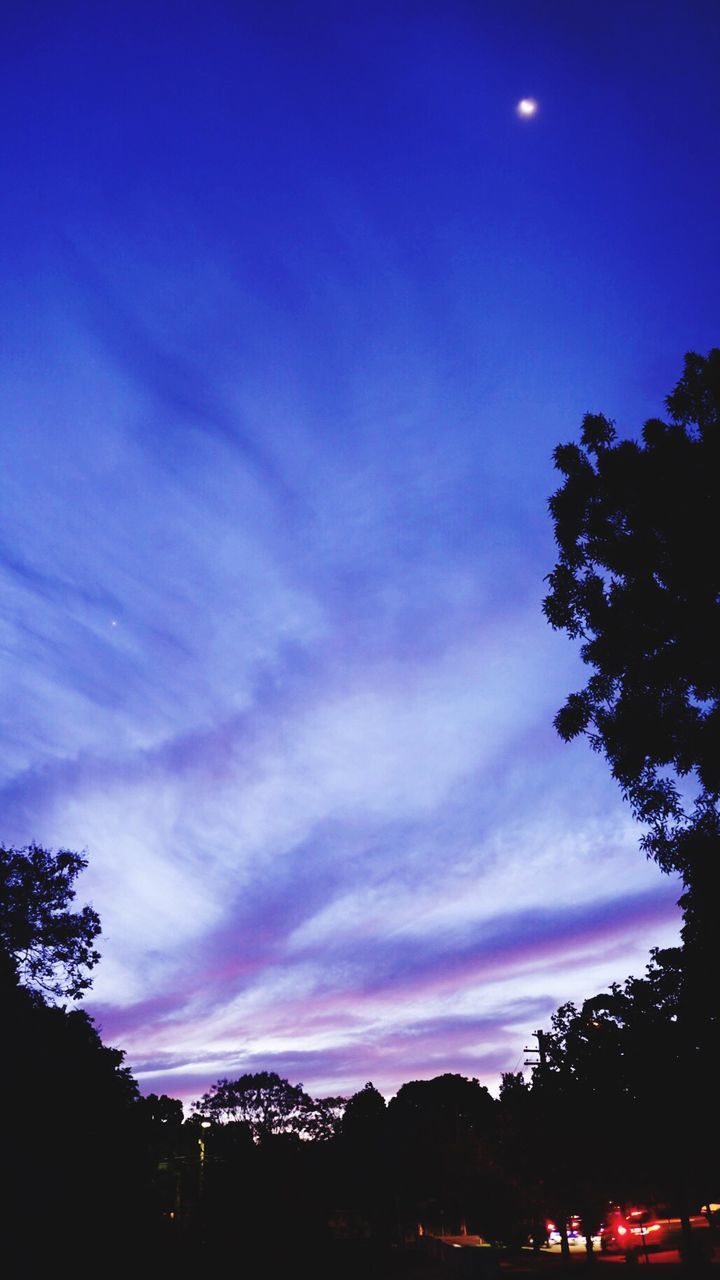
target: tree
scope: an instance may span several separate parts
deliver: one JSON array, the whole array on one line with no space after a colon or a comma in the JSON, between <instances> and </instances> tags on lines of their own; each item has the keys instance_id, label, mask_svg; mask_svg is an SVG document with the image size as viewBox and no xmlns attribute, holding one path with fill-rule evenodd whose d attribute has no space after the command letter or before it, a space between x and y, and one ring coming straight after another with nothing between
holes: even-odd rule
<instances>
[{"instance_id":1,"label":"tree","mask_svg":"<svg viewBox=\"0 0 720 1280\"><path fill-rule=\"evenodd\" d=\"M558 1144L557 1120L552 1107L546 1107L537 1090L533 1090L521 1073L502 1073L497 1106L497 1135L494 1154L495 1180L498 1185L495 1198L504 1211L504 1219L521 1223L525 1239L530 1238L537 1251L546 1240L548 1215L557 1213L557 1204L551 1177L553 1160Z\"/></svg>"},{"instance_id":2,"label":"tree","mask_svg":"<svg viewBox=\"0 0 720 1280\"><path fill-rule=\"evenodd\" d=\"M597 1220L606 1197L638 1203L672 1201L692 1212L709 1199L708 1190L715 1176L718 1128L713 1106L702 1107L698 1074L686 1075L689 1061L681 1017L684 974L681 948L652 949L644 978L631 977L584 1001L580 1009L570 1002L560 1007L552 1017L552 1030L545 1034L545 1064L535 1067L530 1097L552 1114L559 1141L565 1144L563 1160L569 1173L575 1208L583 1203ZM557 1143L541 1143L544 1183L551 1186L557 1179ZM591 1151L577 1136L583 1134L592 1135Z\"/></svg>"},{"instance_id":3,"label":"tree","mask_svg":"<svg viewBox=\"0 0 720 1280\"><path fill-rule=\"evenodd\" d=\"M396 1163L396 1185L402 1189L401 1207L406 1221L420 1221L440 1231L461 1231L471 1222L472 1228L477 1226L474 1214L486 1210L489 1198L486 1178L489 1168L497 1104L487 1089L475 1078L470 1079L459 1074L447 1073L428 1080L418 1080L403 1084L388 1105L388 1128Z\"/></svg>"},{"instance_id":4,"label":"tree","mask_svg":"<svg viewBox=\"0 0 720 1280\"><path fill-rule=\"evenodd\" d=\"M148 1131L154 1135L160 1135L165 1131L177 1129L183 1124L183 1105L181 1101L164 1094L158 1096L154 1092L137 1098L136 1109Z\"/></svg>"},{"instance_id":5,"label":"tree","mask_svg":"<svg viewBox=\"0 0 720 1280\"><path fill-rule=\"evenodd\" d=\"M98 1252L112 1238L114 1252L144 1248L149 1241L145 1234L150 1225L150 1188L135 1119L137 1087L121 1051L104 1045L91 1019L83 1009L49 1005L17 982L3 991L2 1010L3 1055L0 1064L0 1091L6 1103L3 1118L3 1160L7 1174L3 1195L4 1236L3 1253L9 1272L40 1274L45 1267L63 1262L85 1275L96 1267Z\"/></svg>"},{"instance_id":6,"label":"tree","mask_svg":"<svg viewBox=\"0 0 720 1280\"><path fill-rule=\"evenodd\" d=\"M89 905L74 911L70 905L75 898L74 881L88 863L80 854L63 849L53 852L31 843L23 848L0 848L0 956L7 977L51 997L79 1000L92 983L87 975L101 957L93 944L100 931L99 916Z\"/></svg>"},{"instance_id":7,"label":"tree","mask_svg":"<svg viewBox=\"0 0 720 1280\"><path fill-rule=\"evenodd\" d=\"M3 1155L6 1169L12 1172L4 1192L4 1258L18 1258L17 1270L37 1272L62 1260L71 1270L87 1273L111 1238L117 1265L121 1254L149 1256L156 1243L159 1218L153 1196L153 1170L148 1166L146 1132L137 1086L121 1050L104 1045L92 1020L84 1010L55 1002L61 999L78 1000L90 984L88 973L100 959L92 944L100 930L99 918L90 906L73 911L74 881L86 864L84 857L64 849L54 853L33 844L21 849L0 848L0 1011L2 1015L3 1053L0 1058L0 1095L7 1101L3 1121ZM165 1114L177 1116L177 1105L160 1098Z\"/></svg>"},{"instance_id":8,"label":"tree","mask_svg":"<svg viewBox=\"0 0 720 1280\"><path fill-rule=\"evenodd\" d=\"M385 1140L387 1121L387 1105L384 1097L375 1087L372 1082L367 1082L363 1088L349 1098L345 1106L340 1128L342 1137L360 1145L374 1145Z\"/></svg>"},{"instance_id":9,"label":"tree","mask_svg":"<svg viewBox=\"0 0 720 1280\"><path fill-rule=\"evenodd\" d=\"M594 670L584 689L569 696L554 721L565 741L584 734L607 761L643 830L640 846L664 869L682 876L686 980L683 1016L719 1038L717 999L710 979L720 963L720 932L716 927L720 882L720 556L716 555L720 502L720 348L703 357L689 352L681 379L666 400L671 423L649 419L639 440L617 440L614 424L601 415L585 415L580 444L559 445L553 458L565 481L549 501L559 553L543 608L550 625L581 641L582 660Z\"/></svg>"},{"instance_id":10,"label":"tree","mask_svg":"<svg viewBox=\"0 0 720 1280\"><path fill-rule=\"evenodd\" d=\"M717 554L718 512L720 508L720 349L712 349L706 359L693 353L686 355L683 375L666 403L672 421L648 420L640 441L616 439L614 424L601 415L585 415L580 445L568 444L556 448L553 461L566 480L549 502L560 552L542 608L552 626L580 639L582 660L595 670L582 691L571 694L554 722L565 741L586 733L593 748L604 754L636 817L648 826L642 846L666 870L676 870L692 886L710 849L717 864L720 784L720 558ZM700 789L688 796L688 781Z\"/></svg>"},{"instance_id":11,"label":"tree","mask_svg":"<svg viewBox=\"0 0 720 1280\"><path fill-rule=\"evenodd\" d=\"M336 1130L346 1100L338 1098L312 1099L300 1084L294 1085L273 1072L264 1071L230 1080L221 1079L195 1105L187 1126L202 1138L205 1168L197 1206L201 1260L225 1265L227 1257L241 1254L251 1265L277 1275L309 1265L315 1274L323 1274L320 1255L326 1235L329 1211L337 1206L338 1186L343 1186L341 1162L337 1158ZM260 1250L256 1259L252 1254L254 1246Z\"/></svg>"},{"instance_id":12,"label":"tree","mask_svg":"<svg viewBox=\"0 0 720 1280\"><path fill-rule=\"evenodd\" d=\"M720 1012L715 977L720 965L720 931L716 928L720 889L720 558L717 554L718 514L720 510L720 348L705 356L687 353L681 378L665 402L670 421L647 420L640 440L617 439L614 423L597 413L584 416L580 443L557 446L553 461L565 480L549 501L559 553L543 608L550 625L581 641L581 658L593 671L583 690L570 694L554 721L563 740L585 735L594 749L604 755L635 817L642 825L641 848L667 872L678 872L682 878L683 942L674 1022L665 1024L663 1054L672 1042L676 1066L670 1107L682 1117L691 1089L696 1097L711 1097L720 1042ZM678 1128L709 1149L708 1115L699 1123L686 1119Z\"/></svg>"},{"instance_id":13,"label":"tree","mask_svg":"<svg viewBox=\"0 0 720 1280\"><path fill-rule=\"evenodd\" d=\"M292 1085L272 1071L253 1074L246 1074L233 1081L221 1079L195 1104L194 1112L202 1118L219 1121L241 1120L250 1127L255 1142L259 1143L281 1134L291 1134L298 1137L322 1139L332 1136L345 1103L345 1099L335 1098L314 1101L304 1090L302 1085Z\"/></svg>"},{"instance_id":14,"label":"tree","mask_svg":"<svg viewBox=\"0 0 720 1280\"><path fill-rule=\"evenodd\" d=\"M388 1130L388 1117L386 1100L370 1081L363 1088L348 1099L339 1128L337 1148L338 1159L337 1194L344 1197L343 1201L359 1215L358 1221L375 1241L388 1241L397 1229L395 1190Z\"/></svg>"}]
</instances>

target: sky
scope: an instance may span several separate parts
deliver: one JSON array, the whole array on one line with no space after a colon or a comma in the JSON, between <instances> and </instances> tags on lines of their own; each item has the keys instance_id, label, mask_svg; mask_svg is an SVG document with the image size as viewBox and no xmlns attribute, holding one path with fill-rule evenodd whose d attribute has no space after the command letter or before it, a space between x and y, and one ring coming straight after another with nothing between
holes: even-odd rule
<instances>
[{"instance_id":1,"label":"sky","mask_svg":"<svg viewBox=\"0 0 720 1280\"><path fill-rule=\"evenodd\" d=\"M686 353L718 346L719 14L717 3L437 0L31 3L1 9L2 331L2 843L83 850L89 862L76 889L101 915L100 960L86 1004L105 1042L121 1048L141 1090L195 1101L218 1079L271 1070L317 1097L352 1094L371 1081L388 1099L406 1082L456 1071L497 1091L502 1072L520 1070L555 1009L645 970L650 948L678 941L680 888L639 851L639 832L601 756L556 737L553 715L586 678L575 644L545 623L541 604L556 556L547 500L561 481L551 462L555 445L577 439L585 412L605 412L627 437L663 410ZM526 96L538 103L532 116L515 110Z\"/></svg>"}]
</instances>

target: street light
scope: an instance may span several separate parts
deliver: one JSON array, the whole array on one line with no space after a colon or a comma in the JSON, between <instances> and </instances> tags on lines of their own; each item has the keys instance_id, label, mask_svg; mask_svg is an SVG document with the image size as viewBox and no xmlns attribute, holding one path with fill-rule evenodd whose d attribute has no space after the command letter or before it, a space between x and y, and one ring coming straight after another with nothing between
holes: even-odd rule
<instances>
[{"instance_id":1,"label":"street light","mask_svg":"<svg viewBox=\"0 0 720 1280\"><path fill-rule=\"evenodd\" d=\"M202 1121L200 1126L201 1132L198 1138L200 1166L200 1191L202 1194L204 1179L204 1174L206 1151L205 1134L201 1131L211 1128L211 1121Z\"/></svg>"},{"instance_id":2,"label":"street light","mask_svg":"<svg viewBox=\"0 0 720 1280\"><path fill-rule=\"evenodd\" d=\"M201 1165L204 1164L205 1158L205 1138L203 1132L200 1133L198 1140L200 1151L200 1159ZM211 1127L211 1122L207 1121L203 1121L200 1126L201 1130L205 1130Z\"/></svg>"}]
</instances>

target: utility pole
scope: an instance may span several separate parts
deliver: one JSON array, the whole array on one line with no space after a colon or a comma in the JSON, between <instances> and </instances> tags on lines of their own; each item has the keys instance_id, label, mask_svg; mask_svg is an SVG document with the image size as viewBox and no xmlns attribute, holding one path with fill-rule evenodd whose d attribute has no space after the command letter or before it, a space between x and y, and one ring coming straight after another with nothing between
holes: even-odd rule
<instances>
[{"instance_id":1,"label":"utility pole","mask_svg":"<svg viewBox=\"0 0 720 1280\"><path fill-rule=\"evenodd\" d=\"M537 1039L538 1043L538 1048L530 1047L525 1047L524 1052L539 1056L536 1058L526 1059L524 1065L536 1068L540 1067L544 1069L547 1065L546 1044L546 1033L541 1030L537 1030L532 1033Z\"/></svg>"}]
</instances>

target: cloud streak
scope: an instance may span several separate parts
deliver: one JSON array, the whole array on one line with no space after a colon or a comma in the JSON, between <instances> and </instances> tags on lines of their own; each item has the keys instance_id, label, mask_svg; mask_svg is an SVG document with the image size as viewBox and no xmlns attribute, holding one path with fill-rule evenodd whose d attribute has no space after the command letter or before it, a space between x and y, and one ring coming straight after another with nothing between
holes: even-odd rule
<instances>
[{"instance_id":1,"label":"cloud streak","mask_svg":"<svg viewBox=\"0 0 720 1280\"><path fill-rule=\"evenodd\" d=\"M580 743L562 745L552 729L554 712L585 677L576 647L546 627L540 605L555 553L548 511L554 445L576 435L586 410L615 414L630 433L660 411L682 351L716 343L708 297L712 201L693 206L691 236L678 192L698 189L685 140L716 137L715 60L698 45L670 98L697 117L681 131L643 49L647 24L629 17L620 43L579 17L570 37L523 5L523 23L451 3L447 12L400 17L385 5L329 15L309 4L292 38L262 5L249 17L223 5L198 22L182 16L160 35L142 21L142 60L130 55L140 19L98 8L79 43L55 28L52 42L20 15L23 57L0 85L5 114L23 126L2 140L5 174L22 216L0 212L10 263L6 296L16 322L0 355L8 426L0 441L4 526L0 551L3 841L86 849L90 865L78 891L102 916L101 960L88 1008L147 1088L191 1099L233 1071L276 1070L316 1094L355 1091L370 1079L389 1095L408 1079L460 1070L494 1087L556 1007L644 969L650 946L677 940L679 885L642 857L634 825L601 759ZM530 86L544 107L531 129L519 129L513 106ZM601 186L623 194L611 229L597 192ZM659 155L649 100L665 120L670 150ZM608 56L626 93L607 94Z\"/></svg>"}]
</instances>

